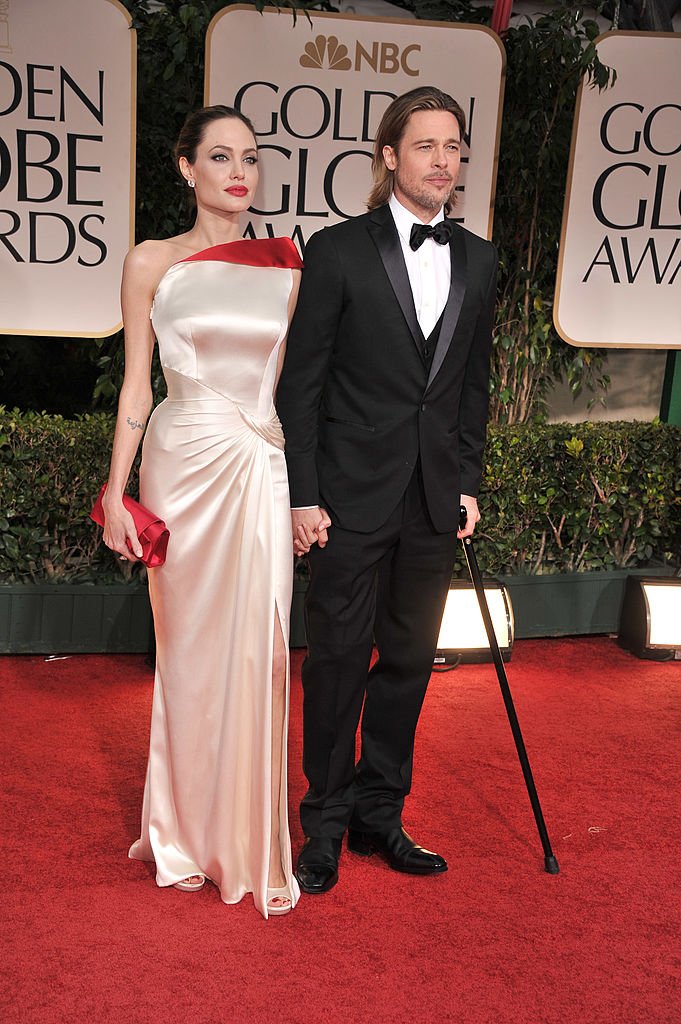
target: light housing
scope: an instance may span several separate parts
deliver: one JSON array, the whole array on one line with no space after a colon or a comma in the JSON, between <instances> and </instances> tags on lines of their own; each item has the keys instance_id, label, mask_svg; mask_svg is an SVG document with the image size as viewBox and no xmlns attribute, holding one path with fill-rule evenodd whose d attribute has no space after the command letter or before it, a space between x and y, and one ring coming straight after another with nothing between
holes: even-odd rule
<instances>
[{"instance_id":1,"label":"light housing","mask_svg":"<svg viewBox=\"0 0 681 1024\"><path fill-rule=\"evenodd\" d=\"M620 645L638 657L653 660L681 660L681 577L651 577L629 575L626 581L619 628L618 641Z\"/></svg>"},{"instance_id":2,"label":"light housing","mask_svg":"<svg viewBox=\"0 0 681 1024\"><path fill-rule=\"evenodd\" d=\"M451 581L444 611L434 661L434 665L453 665L461 662L476 663L491 661L492 657L476 593L472 583L464 580ZM514 636L513 612L509 594L505 586L496 580L484 580L484 589L497 641L503 660L510 660Z\"/></svg>"}]
</instances>

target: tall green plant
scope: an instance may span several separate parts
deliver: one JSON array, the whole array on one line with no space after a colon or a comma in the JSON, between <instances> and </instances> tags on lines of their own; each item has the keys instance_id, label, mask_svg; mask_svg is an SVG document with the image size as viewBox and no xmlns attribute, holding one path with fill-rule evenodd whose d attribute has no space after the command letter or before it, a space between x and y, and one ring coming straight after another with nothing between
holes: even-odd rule
<instances>
[{"instance_id":1,"label":"tall green plant","mask_svg":"<svg viewBox=\"0 0 681 1024\"><path fill-rule=\"evenodd\" d=\"M552 324L553 294L556 277L564 195L576 93L582 77L590 87L605 89L614 79L613 73L599 61L594 42L600 30L596 22L584 18L578 9L563 7L510 30L504 37L508 63L495 212L494 239L499 249L500 271L497 335L493 359L492 421L521 423L545 413L548 390L563 377L575 395L585 387L605 389L609 380L600 374L603 359L598 352L569 346L559 338Z\"/></svg>"}]
</instances>

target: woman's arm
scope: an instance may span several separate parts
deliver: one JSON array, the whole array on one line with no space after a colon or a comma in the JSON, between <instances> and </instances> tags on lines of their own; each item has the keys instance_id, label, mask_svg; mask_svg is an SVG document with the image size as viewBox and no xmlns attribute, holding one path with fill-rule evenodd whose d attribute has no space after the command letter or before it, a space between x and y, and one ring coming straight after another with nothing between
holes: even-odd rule
<instances>
[{"instance_id":1,"label":"woman's arm","mask_svg":"<svg viewBox=\"0 0 681 1024\"><path fill-rule=\"evenodd\" d=\"M103 538L106 545L121 556L133 560L140 557L142 552L131 514L124 508L122 500L132 464L144 431L152 403L151 364L155 336L149 319L154 292L163 269L161 262L163 255L154 244L143 243L128 254L124 264L121 293L123 317L125 328L125 366L124 379L119 398L117 417L107 489L103 498L105 521Z\"/></svg>"}]
</instances>

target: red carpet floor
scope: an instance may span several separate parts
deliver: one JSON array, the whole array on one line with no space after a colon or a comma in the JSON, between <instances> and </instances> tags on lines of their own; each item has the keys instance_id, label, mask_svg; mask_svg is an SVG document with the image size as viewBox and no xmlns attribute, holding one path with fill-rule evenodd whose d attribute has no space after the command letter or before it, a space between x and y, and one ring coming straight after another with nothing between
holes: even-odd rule
<instances>
[{"instance_id":1,"label":"red carpet floor","mask_svg":"<svg viewBox=\"0 0 681 1024\"><path fill-rule=\"evenodd\" d=\"M237 907L223 906L212 886L195 895L156 889L151 867L126 860L126 849L137 833L147 742L152 676L140 657L4 658L0 667L2 686L3 873L0 1019L5 1023L225 1024L229 1022L482 1024L673 1024L681 1020L679 851L681 664L638 662L606 638L519 641L507 669L561 875L547 875L493 668L469 665L433 678L417 737L415 783L404 820L417 839L447 856L450 872L432 880L400 875L375 858L367 861L343 852L340 884L326 897L304 897L293 915L264 922L247 899ZM294 652L290 762L295 851L301 841L295 808L304 788L300 764L300 652Z\"/></svg>"}]
</instances>

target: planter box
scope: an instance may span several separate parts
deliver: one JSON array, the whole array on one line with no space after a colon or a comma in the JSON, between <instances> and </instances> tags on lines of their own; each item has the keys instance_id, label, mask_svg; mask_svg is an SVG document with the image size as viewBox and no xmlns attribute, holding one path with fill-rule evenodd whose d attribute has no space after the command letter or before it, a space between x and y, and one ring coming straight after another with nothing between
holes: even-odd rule
<instances>
[{"instance_id":1,"label":"planter box","mask_svg":"<svg viewBox=\"0 0 681 1024\"><path fill-rule=\"evenodd\" d=\"M569 573L541 576L501 576L495 577L508 588L514 613L515 638L548 637L617 633L626 580L629 575L662 576L674 576L673 568L611 570L599 572Z\"/></svg>"},{"instance_id":2,"label":"planter box","mask_svg":"<svg viewBox=\"0 0 681 1024\"><path fill-rule=\"evenodd\" d=\"M146 586L117 584L101 585L75 584L0 584L0 654L113 653L146 653L153 648L152 616ZM291 617L291 647L305 647L303 607L307 581L295 581Z\"/></svg>"},{"instance_id":3,"label":"planter box","mask_svg":"<svg viewBox=\"0 0 681 1024\"><path fill-rule=\"evenodd\" d=\"M151 614L146 587L138 585L36 584L0 584L0 653L147 653L153 644ZM509 591L514 614L516 638L617 633L626 579L629 575L674 576L673 569L648 569L534 576L497 576ZM304 647L306 643L303 611L307 580L294 580L290 647Z\"/></svg>"},{"instance_id":4,"label":"planter box","mask_svg":"<svg viewBox=\"0 0 681 1024\"><path fill-rule=\"evenodd\" d=\"M0 584L0 653L142 653L148 651L151 628L151 613L146 586L117 584L103 585L73 584Z\"/></svg>"}]
</instances>

